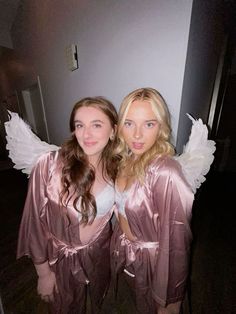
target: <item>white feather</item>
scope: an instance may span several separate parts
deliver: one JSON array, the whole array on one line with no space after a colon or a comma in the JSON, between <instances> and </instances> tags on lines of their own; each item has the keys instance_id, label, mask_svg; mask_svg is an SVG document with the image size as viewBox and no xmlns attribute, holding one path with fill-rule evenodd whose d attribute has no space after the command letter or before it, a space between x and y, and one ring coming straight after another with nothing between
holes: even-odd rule
<instances>
[{"instance_id":1,"label":"white feather","mask_svg":"<svg viewBox=\"0 0 236 314\"><path fill-rule=\"evenodd\" d=\"M25 173L29 175L32 169L36 163L39 157L43 154L50 151L55 151L59 149L59 146L49 144L43 141L35 134L33 132L30 126L26 122L21 119L17 113L12 112L8 111L11 117L10 120L4 123L6 131L6 137L7 143L6 148L9 152L9 156L14 164L14 168L18 169Z\"/></svg>"},{"instance_id":2,"label":"white feather","mask_svg":"<svg viewBox=\"0 0 236 314\"><path fill-rule=\"evenodd\" d=\"M187 113L193 124L192 125L191 131L189 139L187 143L184 147L183 152L181 155L174 157L181 165L184 174L194 193L196 192L197 188L199 188L206 178L205 177L209 170L212 163L214 159L214 153L216 148L214 140L208 140L208 131L207 126L203 123L201 119L196 120Z\"/></svg>"}]
</instances>

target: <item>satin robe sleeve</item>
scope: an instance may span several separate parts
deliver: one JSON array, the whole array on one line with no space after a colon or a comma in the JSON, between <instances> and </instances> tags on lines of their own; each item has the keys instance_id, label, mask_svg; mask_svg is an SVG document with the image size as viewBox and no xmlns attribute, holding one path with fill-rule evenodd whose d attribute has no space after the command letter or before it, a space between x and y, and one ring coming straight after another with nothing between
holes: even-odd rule
<instances>
[{"instance_id":1,"label":"satin robe sleeve","mask_svg":"<svg viewBox=\"0 0 236 314\"><path fill-rule=\"evenodd\" d=\"M158 213L159 235L159 248L154 272L153 285L153 296L157 303L163 306L183 300L185 292L186 282L188 275L189 253L192 236L190 226L191 212L194 196L182 173L181 168L177 162L169 158L165 160L164 166L159 169L153 175L152 197L154 206Z\"/></svg>"},{"instance_id":2,"label":"satin robe sleeve","mask_svg":"<svg viewBox=\"0 0 236 314\"><path fill-rule=\"evenodd\" d=\"M48 259L47 254L47 230L41 218L41 214L42 215L48 200L46 194L46 189L49 173L49 166L52 159L52 153L47 153L40 158L36 165L33 169L30 176L27 195L24 208L19 231L18 243L17 252L17 259L24 255L26 255L32 259L34 264L40 264L44 262Z\"/></svg>"}]
</instances>

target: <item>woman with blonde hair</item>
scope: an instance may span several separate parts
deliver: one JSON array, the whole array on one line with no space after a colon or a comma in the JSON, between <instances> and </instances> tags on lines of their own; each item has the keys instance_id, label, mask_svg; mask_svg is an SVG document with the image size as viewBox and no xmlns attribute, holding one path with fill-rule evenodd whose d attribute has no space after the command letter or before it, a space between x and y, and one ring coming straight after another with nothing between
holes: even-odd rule
<instances>
[{"instance_id":1,"label":"woman with blonde hair","mask_svg":"<svg viewBox=\"0 0 236 314\"><path fill-rule=\"evenodd\" d=\"M112 237L111 249L113 273L119 276L124 276L134 291L137 313L147 314L178 313L185 294L191 238L190 224L191 212L194 196L192 191L183 174L180 164L173 158L175 151L171 143L171 136L170 115L166 104L159 92L152 88L141 88L132 92L124 98L119 111L118 136L120 143L117 151L121 157L121 161L116 182L116 196L117 218L119 223L116 227Z\"/></svg>"}]
</instances>

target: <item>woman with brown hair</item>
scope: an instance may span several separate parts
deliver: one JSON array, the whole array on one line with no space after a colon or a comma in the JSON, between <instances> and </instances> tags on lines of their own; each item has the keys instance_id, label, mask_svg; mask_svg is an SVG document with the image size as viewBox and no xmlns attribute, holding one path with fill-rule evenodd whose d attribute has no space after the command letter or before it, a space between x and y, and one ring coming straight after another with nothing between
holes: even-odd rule
<instances>
[{"instance_id":1,"label":"woman with brown hair","mask_svg":"<svg viewBox=\"0 0 236 314\"><path fill-rule=\"evenodd\" d=\"M70 122L71 138L65 142L59 150L44 154L39 158L30 175L28 191L19 233L17 257L27 255L32 259L38 276L37 292L45 302L49 302L52 313L86 313L86 295L90 296L91 309L92 313L98 313L109 285L110 274L109 259L109 249L111 233L110 220L113 212L114 196L114 183L117 167L117 158L113 154L117 120L117 114L113 105L106 99L102 97L85 98L76 103L71 113Z\"/></svg>"}]
</instances>

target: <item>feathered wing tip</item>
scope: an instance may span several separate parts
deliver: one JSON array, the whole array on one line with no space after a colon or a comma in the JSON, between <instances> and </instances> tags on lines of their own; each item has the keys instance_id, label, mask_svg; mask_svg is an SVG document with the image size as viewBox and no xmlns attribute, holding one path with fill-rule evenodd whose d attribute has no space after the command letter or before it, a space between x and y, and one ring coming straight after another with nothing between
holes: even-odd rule
<instances>
[{"instance_id":1,"label":"feathered wing tip","mask_svg":"<svg viewBox=\"0 0 236 314\"><path fill-rule=\"evenodd\" d=\"M201 119L196 120L188 114L186 115L191 119L192 123L192 127L189 139L187 143L184 147L183 152L181 155L174 157L181 165L184 174L194 193L197 192L196 191L206 179L205 177L209 170L212 163L214 159L214 153L216 148L214 140L208 140L208 131L207 126L203 123Z\"/></svg>"},{"instance_id":2,"label":"feathered wing tip","mask_svg":"<svg viewBox=\"0 0 236 314\"><path fill-rule=\"evenodd\" d=\"M14 164L14 168L20 170L25 173L29 176L31 171L33 167L36 163L39 157L43 154L50 151L55 151L59 149L59 146L49 144L43 141L35 134L33 132L30 126L24 121L20 118L18 114L10 111L8 111L9 117L10 115L10 120L4 123L6 132L6 137L7 143L6 148L9 152L9 156Z\"/></svg>"}]
</instances>

